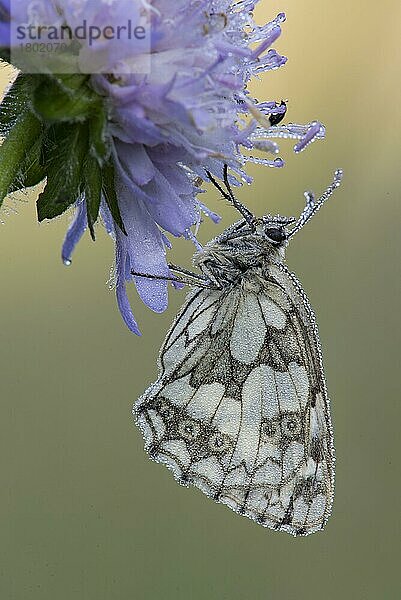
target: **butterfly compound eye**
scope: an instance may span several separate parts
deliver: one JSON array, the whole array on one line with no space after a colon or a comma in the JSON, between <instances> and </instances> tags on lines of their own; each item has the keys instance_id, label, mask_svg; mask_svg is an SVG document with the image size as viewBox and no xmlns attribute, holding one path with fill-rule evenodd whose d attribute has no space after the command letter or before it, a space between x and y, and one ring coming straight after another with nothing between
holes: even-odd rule
<instances>
[{"instance_id":1,"label":"butterfly compound eye","mask_svg":"<svg viewBox=\"0 0 401 600\"><path fill-rule=\"evenodd\" d=\"M278 244L286 240L286 234L283 228L274 227L270 227L265 229L265 235L273 242Z\"/></svg>"}]
</instances>

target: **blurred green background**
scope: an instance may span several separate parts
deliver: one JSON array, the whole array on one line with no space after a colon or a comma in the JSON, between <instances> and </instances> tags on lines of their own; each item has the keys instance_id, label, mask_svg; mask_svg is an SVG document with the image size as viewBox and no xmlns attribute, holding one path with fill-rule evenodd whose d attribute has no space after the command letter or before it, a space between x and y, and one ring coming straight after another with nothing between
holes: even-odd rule
<instances>
[{"instance_id":1,"label":"blurred green background","mask_svg":"<svg viewBox=\"0 0 401 600\"><path fill-rule=\"evenodd\" d=\"M0 355L1 373L0 598L6 600L115 600L147 599L240 600L391 599L399 597L400 482L399 478L401 317L400 312L401 173L400 162L400 3L396 1L263 1L258 13L260 22L284 9L288 19L276 48L290 58L286 66L252 87L257 99L289 99L288 120L304 122L317 118L327 125L327 138L295 157L291 142L281 144L281 155L288 161L284 170L253 167L254 186L243 188L238 195L258 214L273 212L298 215L303 206L303 189L324 190L337 166L345 170L344 186L292 243L287 255L289 267L299 275L317 313L331 398L337 450L337 490L333 514L325 531L301 540L267 530L210 501L198 490L180 488L165 468L150 461L143 452L142 436L131 421L131 404L156 377L156 356L165 332L185 293L172 291L168 312L157 316L143 307L132 288L131 295L143 334L142 340L126 331L106 282L113 259L112 241L102 233L94 245L87 234L79 246L69 270L60 263L60 247L69 217L38 227L32 194L2 211L1 245ZM221 225L203 224L200 239L208 240L237 217L211 190L206 203L225 217ZM178 241L173 254L175 263L190 264L191 245Z\"/></svg>"}]
</instances>

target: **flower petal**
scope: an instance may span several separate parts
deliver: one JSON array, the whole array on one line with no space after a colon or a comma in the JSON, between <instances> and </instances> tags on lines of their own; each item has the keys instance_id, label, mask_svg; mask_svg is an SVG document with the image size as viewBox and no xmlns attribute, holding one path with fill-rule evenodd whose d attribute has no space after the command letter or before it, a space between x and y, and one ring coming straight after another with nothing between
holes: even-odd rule
<instances>
[{"instance_id":1,"label":"flower petal","mask_svg":"<svg viewBox=\"0 0 401 600\"><path fill-rule=\"evenodd\" d=\"M87 218L86 201L80 201L80 203L76 205L76 212L73 221L68 229L63 243L61 255L63 263L67 266L71 265L71 257L75 247L81 238L87 226Z\"/></svg>"},{"instance_id":2,"label":"flower petal","mask_svg":"<svg viewBox=\"0 0 401 600\"><path fill-rule=\"evenodd\" d=\"M135 194L135 190L129 188L120 176L117 183L119 205L123 221L127 232L127 237L120 231L116 232L118 243L125 249L130 270L140 273L165 276L170 274L166 261L165 250L161 233L147 209L143 200ZM155 312L163 312L167 307L168 300L167 285L166 281L141 277L134 277L136 288L143 302Z\"/></svg>"},{"instance_id":3,"label":"flower petal","mask_svg":"<svg viewBox=\"0 0 401 600\"><path fill-rule=\"evenodd\" d=\"M115 144L116 151L121 164L129 176L136 184L141 186L147 184L155 175L155 168L144 147L142 144L129 144L116 139Z\"/></svg>"},{"instance_id":4,"label":"flower petal","mask_svg":"<svg viewBox=\"0 0 401 600\"><path fill-rule=\"evenodd\" d=\"M141 336L141 332L133 315L127 295L126 290L125 270L126 254L125 250L117 240L116 247L116 268L117 272L116 295L118 306L122 317L128 328L134 333L139 336Z\"/></svg>"}]
</instances>

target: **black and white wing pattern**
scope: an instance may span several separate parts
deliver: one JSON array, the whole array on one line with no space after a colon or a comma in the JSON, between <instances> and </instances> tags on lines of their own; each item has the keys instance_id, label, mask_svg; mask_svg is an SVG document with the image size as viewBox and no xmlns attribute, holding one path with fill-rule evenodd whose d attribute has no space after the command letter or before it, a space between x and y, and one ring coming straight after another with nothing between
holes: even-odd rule
<instances>
[{"instance_id":1,"label":"black and white wing pattern","mask_svg":"<svg viewBox=\"0 0 401 600\"><path fill-rule=\"evenodd\" d=\"M334 482L334 453L328 399L325 385L318 337L313 313L299 284L283 265L269 264L265 269L251 269L236 286L220 291L194 288L169 332L161 350L159 361L160 376L134 406L135 419L145 437L145 447L153 460L167 464L180 484L196 486L213 499L267 527L297 535L307 535L323 528L331 510Z\"/></svg>"}]
</instances>

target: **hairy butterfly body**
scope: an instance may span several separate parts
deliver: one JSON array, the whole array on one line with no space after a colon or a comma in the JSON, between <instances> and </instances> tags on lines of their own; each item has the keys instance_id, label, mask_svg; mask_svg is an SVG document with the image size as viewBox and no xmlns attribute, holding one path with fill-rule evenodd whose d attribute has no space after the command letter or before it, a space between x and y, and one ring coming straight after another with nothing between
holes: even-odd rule
<instances>
[{"instance_id":1,"label":"hairy butterfly body","mask_svg":"<svg viewBox=\"0 0 401 600\"><path fill-rule=\"evenodd\" d=\"M317 328L313 311L298 281L288 270L284 262L284 252L289 240L313 215L339 184L342 172L337 171L334 182L316 203L311 193L306 194L307 204L299 220L289 232L288 227L294 220L279 216L257 219L229 193L228 197L245 218L230 227L195 256L195 263L202 273L191 292L166 337L159 356L159 378L134 405L135 418L144 436L146 449L152 459L166 465L180 484L196 486L213 499L267 527L297 535L307 535L323 528L331 512L334 489L334 448L329 406ZM211 177L222 193L226 194Z\"/></svg>"}]
</instances>

